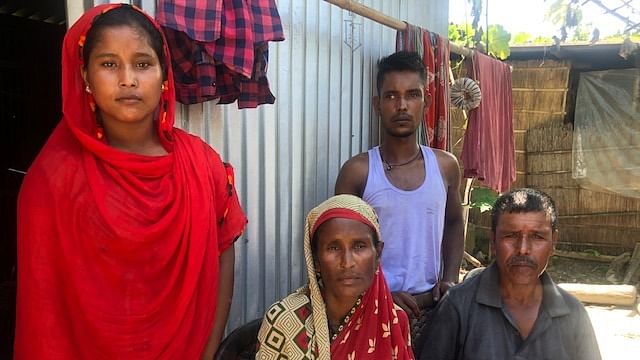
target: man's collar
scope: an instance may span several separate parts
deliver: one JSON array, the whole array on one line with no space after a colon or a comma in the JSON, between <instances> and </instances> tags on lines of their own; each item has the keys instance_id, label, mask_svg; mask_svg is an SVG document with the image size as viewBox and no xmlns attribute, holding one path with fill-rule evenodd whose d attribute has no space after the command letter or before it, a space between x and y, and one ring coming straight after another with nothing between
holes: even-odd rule
<instances>
[{"instance_id":1,"label":"man's collar","mask_svg":"<svg viewBox=\"0 0 640 360\"><path fill-rule=\"evenodd\" d=\"M499 280L499 271L497 266L494 262L485 269L479 276L479 287L476 294L476 302L485 305L497 308L502 308L502 301L500 293ZM543 288L543 299L542 306L549 314L552 317L562 316L570 313L569 308L558 287L553 282L549 275L545 271L540 277Z\"/></svg>"},{"instance_id":2,"label":"man's collar","mask_svg":"<svg viewBox=\"0 0 640 360\"><path fill-rule=\"evenodd\" d=\"M497 308L502 308L502 303L499 285L499 274L497 266L494 262L487 267L479 276L479 286L476 295L476 301L481 304Z\"/></svg>"},{"instance_id":3,"label":"man's collar","mask_svg":"<svg viewBox=\"0 0 640 360\"><path fill-rule=\"evenodd\" d=\"M543 306L548 312L551 317L555 317L567 315L570 313L570 309L560 291L559 287L555 285L550 276L545 271L541 276L541 280L543 287Z\"/></svg>"}]
</instances>

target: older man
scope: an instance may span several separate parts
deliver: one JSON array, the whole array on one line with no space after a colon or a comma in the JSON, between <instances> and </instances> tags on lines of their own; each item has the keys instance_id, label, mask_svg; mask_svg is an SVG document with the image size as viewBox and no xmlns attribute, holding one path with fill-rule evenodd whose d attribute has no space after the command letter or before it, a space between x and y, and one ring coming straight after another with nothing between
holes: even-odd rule
<instances>
[{"instance_id":1,"label":"older man","mask_svg":"<svg viewBox=\"0 0 640 360\"><path fill-rule=\"evenodd\" d=\"M556 360L571 359L579 360L602 359L592 326L585 310L581 303L571 295L557 287L545 271L549 258L553 254L558 235L556 208L551 198L540 191L526 188L513 190L499 197L494 206L492 216L492 253L496 261L477 276L450 290L437 307L432 322L417 345L422 348L420 359L475 359L552 359Z\"/></svg>"}]
</instances>

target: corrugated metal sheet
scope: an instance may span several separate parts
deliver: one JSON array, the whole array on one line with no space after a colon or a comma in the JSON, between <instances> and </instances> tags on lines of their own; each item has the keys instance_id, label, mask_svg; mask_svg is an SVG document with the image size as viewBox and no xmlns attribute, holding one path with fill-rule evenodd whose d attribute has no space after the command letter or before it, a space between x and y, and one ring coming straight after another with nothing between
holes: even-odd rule
<instances>
[{"instance_id":1,"label":"corrugated metal sheet","mask_svg":"<svg viewBox=\"0 0 640 360\"><path fill-rule=\"evenodd\" d=\"M345 44L345 20L353 19L348 12L320 0L278 0L278 7L285 29L287 41L271 44L268 75L272 90L277 99L276 104L249 110L238 110L235 104L219 106L213 102L180 107L178 126L202 137L219 151L224 159L232 163L236 169L237 187L250 224L236 246L235 292L229 322L229 329L235 328L255 318L262 317L264 309L302 284L305 278L302 244L305 214L315 205L333 194L334 183L342 163L352 156L366 150L378 141L378 125L370 104L375 82L376 61L395 50L395 31L358 16L352 20L362 24L361 47L354 51ZM444 34L447 30L448 14L448 1L428 0L362 0L364 4L390 15ZM153 14L155 2L151 0L132 1Z\"/></svg>"}]
</instances>

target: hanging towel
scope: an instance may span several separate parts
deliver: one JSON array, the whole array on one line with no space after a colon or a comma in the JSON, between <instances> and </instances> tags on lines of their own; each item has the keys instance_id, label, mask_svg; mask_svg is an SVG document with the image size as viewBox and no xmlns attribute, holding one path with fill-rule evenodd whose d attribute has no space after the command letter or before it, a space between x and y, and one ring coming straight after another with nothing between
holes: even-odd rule
<instances>
[{"instance_id":1,"label":"hanging towel","mask_svg":"<svg viewBox=\"0 0 640 360\"><path fill-rule=\"evenodd\" d=\"M449 95L449 58L450 54L449 43L447 39L416 26L408 24L406 30L398 32L396 38L396 51L404 50L417 52L423 59L427 75L427 90L431 97L431 104L425 113L425 117L423 122L425 143L434 148L449 150L450 126Z\"/></svg>"},{"instance_id":2,"label":"hanging towel","mask_svg":"<svg viewBox=\"0 0 640 360\"><path fill-rule=\"evenodd\" d=\"M499 192L507 192L516 178L515 153L513 126L512 86L511 71L508 65L476 51L471 61L466 60L467 72L478 82L482 92L482 98L479 107L470 111L468 125L465 135L461 159L464 166L464 177L480 179L487 186Z\"/></svg>"},{"instance_id":3,"label":"hanging towel","mask_svg":"<svg viewBox=\"0 0 640 360\"><path fill-rule=\"evenodd\" d=\"M254 108L261 104L274 103L275 99L269 88L266 72L268 61L268 41L284 41L284 35L275 0L220 0L211 10L204 11L197 6L206 6L207 1L195 0L160 0L158 8L164 9L159 19L172 21L162 26L171 49L173 61L172 65L176 76L176 100L187 105L217 99L222 104L229 104L238 100L238 108ZM190 36L207 32L199 27L212 22L207 18L205 22L199 17L203 14L210 15L219 22L219 36L211 41L200 41ZM171 13L177 9L181 10L177 13Z\"/></svg>"}]
</instances>

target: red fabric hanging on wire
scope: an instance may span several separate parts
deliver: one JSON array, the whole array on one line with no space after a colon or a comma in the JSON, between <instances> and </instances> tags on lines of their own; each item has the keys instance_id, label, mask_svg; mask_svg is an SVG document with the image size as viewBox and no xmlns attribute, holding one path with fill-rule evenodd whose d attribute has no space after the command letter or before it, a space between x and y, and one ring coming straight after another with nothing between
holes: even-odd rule
<instances>
[{"instance_id":1,"label":"red fabric hanging on wire","mask_svg":"<svg viewBox=\"0 0 640 360\"><path fill-rule=\"evenodd\" d=\"M408 23L405 31L398 31L396 39L396 51L404 50L417 52L423 59L427 75L426 89L431 96L431 104L425 113L423 124L424 138L426 144L433 148L445 150L450 150L450 122L449 99L449 61L450 53L449 40L438 35Z\"/></svg>"}]
</instances>

